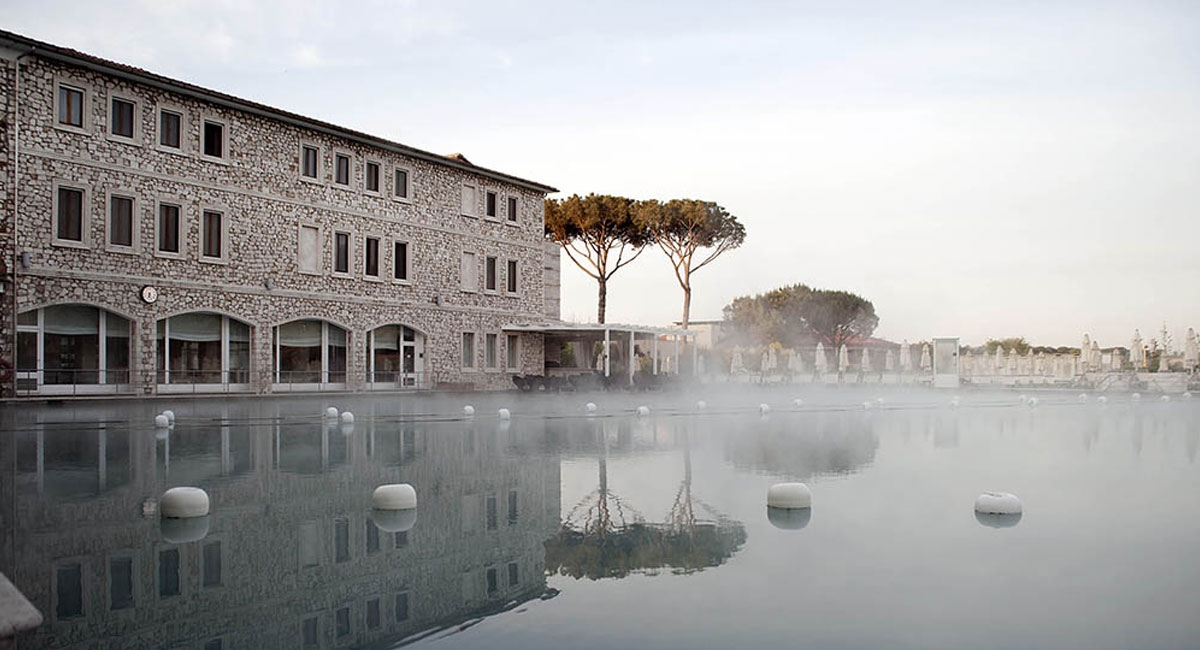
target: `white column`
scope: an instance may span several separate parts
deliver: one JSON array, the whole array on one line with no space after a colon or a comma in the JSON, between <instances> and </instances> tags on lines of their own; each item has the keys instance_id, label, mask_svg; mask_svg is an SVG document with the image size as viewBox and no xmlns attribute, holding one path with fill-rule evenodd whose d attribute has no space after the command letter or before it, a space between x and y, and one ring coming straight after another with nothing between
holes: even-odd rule
<instances>
[{"instance_id":1,"label":"white column","mask_svg":"<svg viewBox=\"0 0 1200 650\"><path fill-rule=\"evenodd\" d=\"M693 376L699 376L698 359L698 346L696 342L696 337L692 336L691 338L693 350Z\"/></svg>"},{"instance_id":2,"label":"white column","mask_svg":"<svg viewBox=\"0 0 1200 650\"><path fill-rule=\"evenodd\" d=\"M655 332L652 346L653 362L653 374L657 375L659 371L659 352L658 350L659 334Z\"/></svg>"},{"instance_id":3,"label":"white column","mask_svg":"<svg viewBox=\"0 0 1200 650\"><path fill-rule=\"evenodd\" d=\"M629 383L632 387L634 383L635 366L636 358L634 354L635 340L635 332L631 329L629 336L629 348L627 356L628 357L629 373L628 371L629 379Z\"/></svg>"},{"instance_id":4,"label":"white column","mask_svg":"<svg viewBox=\"0 0 1200 650\"><path fill-rule=\"evenodd\" d=\"M610 358L609 360L610 330L605 327L604 334L604 344L602 353L604 368L604 374L606 378L610 376Z\"/></svg>"},{"instance_id":5,"label":"white column","mask_svg":"<svg viewBox=\"0 0 1200 650\"><path fill-rule=\"evenodd\" d=\"M674 374L679 375L679 359L680 355L679 344L679 335L677 334L674 338L674 350L673 367L672 367Z\"/></svg>"}]
</instances>

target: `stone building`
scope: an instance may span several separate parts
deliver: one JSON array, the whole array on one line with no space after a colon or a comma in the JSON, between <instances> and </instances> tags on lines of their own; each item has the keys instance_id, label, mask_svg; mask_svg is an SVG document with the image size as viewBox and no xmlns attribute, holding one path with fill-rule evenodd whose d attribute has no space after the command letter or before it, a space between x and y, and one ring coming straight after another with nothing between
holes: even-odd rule
<instances>
[{"instance_id":1,"label":"stone building","mask_svg":"<svg viewBox=\"0 0 1200 650\"><path fill-rule=\"evenodd\" d=\"M511 386L510 374L542 374L544 337L536 332L504 330L507 323L558 319L557 249L548 249L543 237L543 198L555 188L474 165L461 155L438 155L0 30L0 275L0 375L4 396L373 390L434 387L441 384L488 389Z\"/></svg>"}]
</instances>

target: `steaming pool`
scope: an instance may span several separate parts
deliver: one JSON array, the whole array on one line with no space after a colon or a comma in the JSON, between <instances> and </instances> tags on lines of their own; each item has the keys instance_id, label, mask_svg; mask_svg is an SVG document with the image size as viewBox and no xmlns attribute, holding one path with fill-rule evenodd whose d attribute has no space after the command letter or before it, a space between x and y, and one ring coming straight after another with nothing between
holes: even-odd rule
<instances>
[{"instance_id":1,"label":"steaming pool","mask_svg":"<svg viewBox=\"0 0 1200 650\"><path fill-rule=\"evenodd\" d=\"M340 648L357 647L514 648L601 647L1171 648L1200 646L1200 399L1109 396L1107 405L1075 393L1038 393L1035 407L1009 392L945 392L874 389L736 390L722 385L694 394L645 394L332 396L5 406L0 446L0 569L44 615L42 627L17 637L18 648ZM205 489L212 507L204 524L183 534L159 516L159 496L175 485ZM370 509L373 489L387 483L411 483L419 499L415 520L395 531ZM768 517L765 494L774 483L806 482L813 504L806 516ZM988 490L1015 493L1024 507L1018 521L976 518L974 500ZM322 416L329 406L355 413L352 426ZM175 427L156 431L154 419L165 408L175 412Z\"/></svg>"}]
</instances>

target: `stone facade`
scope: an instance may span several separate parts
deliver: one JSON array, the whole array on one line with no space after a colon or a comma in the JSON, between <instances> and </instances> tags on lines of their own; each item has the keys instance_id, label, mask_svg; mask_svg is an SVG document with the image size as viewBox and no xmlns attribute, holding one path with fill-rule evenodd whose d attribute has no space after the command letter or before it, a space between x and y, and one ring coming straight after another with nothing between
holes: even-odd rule
<instances>
[{"instance_id":1,"label":"stone facade","mask_svg":"<svg viewBox=\"0 0 1200 650\"><path fill-rule=\"evenodd\" d=\"M68 303L94 306L131 320L129 384L112 390L140 394L160 393L162 378L156 375L156 329L160 320L180 314L206 312L225 315L250 325L249 383L239 390L261 393L287 389L277 374L276 327L301 318L325 321L347 330L345 381L320 389L359 390L369 387L370 331L388 324L414 328L424 340L415 387L431 387L444 383L490 389L512 386L508 375L542 373L542 336L519 334L518 364L509 368L504 325L545 318L547 302L542 200L553 188L471 165L463 159L439 156L1 32L0 43L8 48L0 84L4 105L4 148L0 153L3 250L8 261L0 358L16 366L14 324L17 314ZM56 230L60 187L83 190L81 236L64 241ZM132 198L132 246L113 245L112 197ZM178 252L163 252L163 205L179 207ZM82 125L61 124L62 88L82 94ZM46 394L37 373L5 381L5 394ZM133 137L114 135L115 100L133 108ZM164 146L164 112L179 119L179 146ZM206 241L206 212L220 214L219 246ZM464 368L463 332L475 332L475 363ZM338 238L348 237L348 270L336 271ZM408 273L396 274L396 243L407 244ZM315 179L304 175L304 147L316 150ZM496 364L488 369L486 335L497 335ZM379 245L374 274L368 274L367 238ZM315 232L315 258L302 253L302 236ZM486 288L488 257L495 258L495 291ZM474 253L475 277L463 278L466 253ZM348 183L339 182L339 161L348 157ZM409 187L397 197L397 171L402 171ZM508 291L510 263L516 265L516 291ZM39 45L38 51L20 57L22 44ZM142 289L157 289L157 301L145 301ZM226 390L230 387L190 386L199 391ZM19 147L19 163L13 164L11 151Z\"/></svg>"}]
</instances>

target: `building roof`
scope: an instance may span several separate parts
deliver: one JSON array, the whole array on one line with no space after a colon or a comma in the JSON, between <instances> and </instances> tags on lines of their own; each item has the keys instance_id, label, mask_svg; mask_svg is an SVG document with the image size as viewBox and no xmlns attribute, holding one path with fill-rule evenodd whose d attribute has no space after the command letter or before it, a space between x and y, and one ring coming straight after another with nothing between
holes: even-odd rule
<instances>
[{"instance_id":1,"label":"building roof","mask_svg":"<svg viewBox=\"0 0 1200 650\"><path fill-rule=\"evenodd\" d=\"M16 56L33 55L44 59L109 75L114 77L266 118L280 121L365 145L390 151L428 162L512 184L540 193L555 193L557 188L471 164L462 154L442 155L429 152L357 131L160 75L135 67L104 59L75 50L39 41L0 29L0 48L12 50Z\"/></svg>"}]
</instances>

